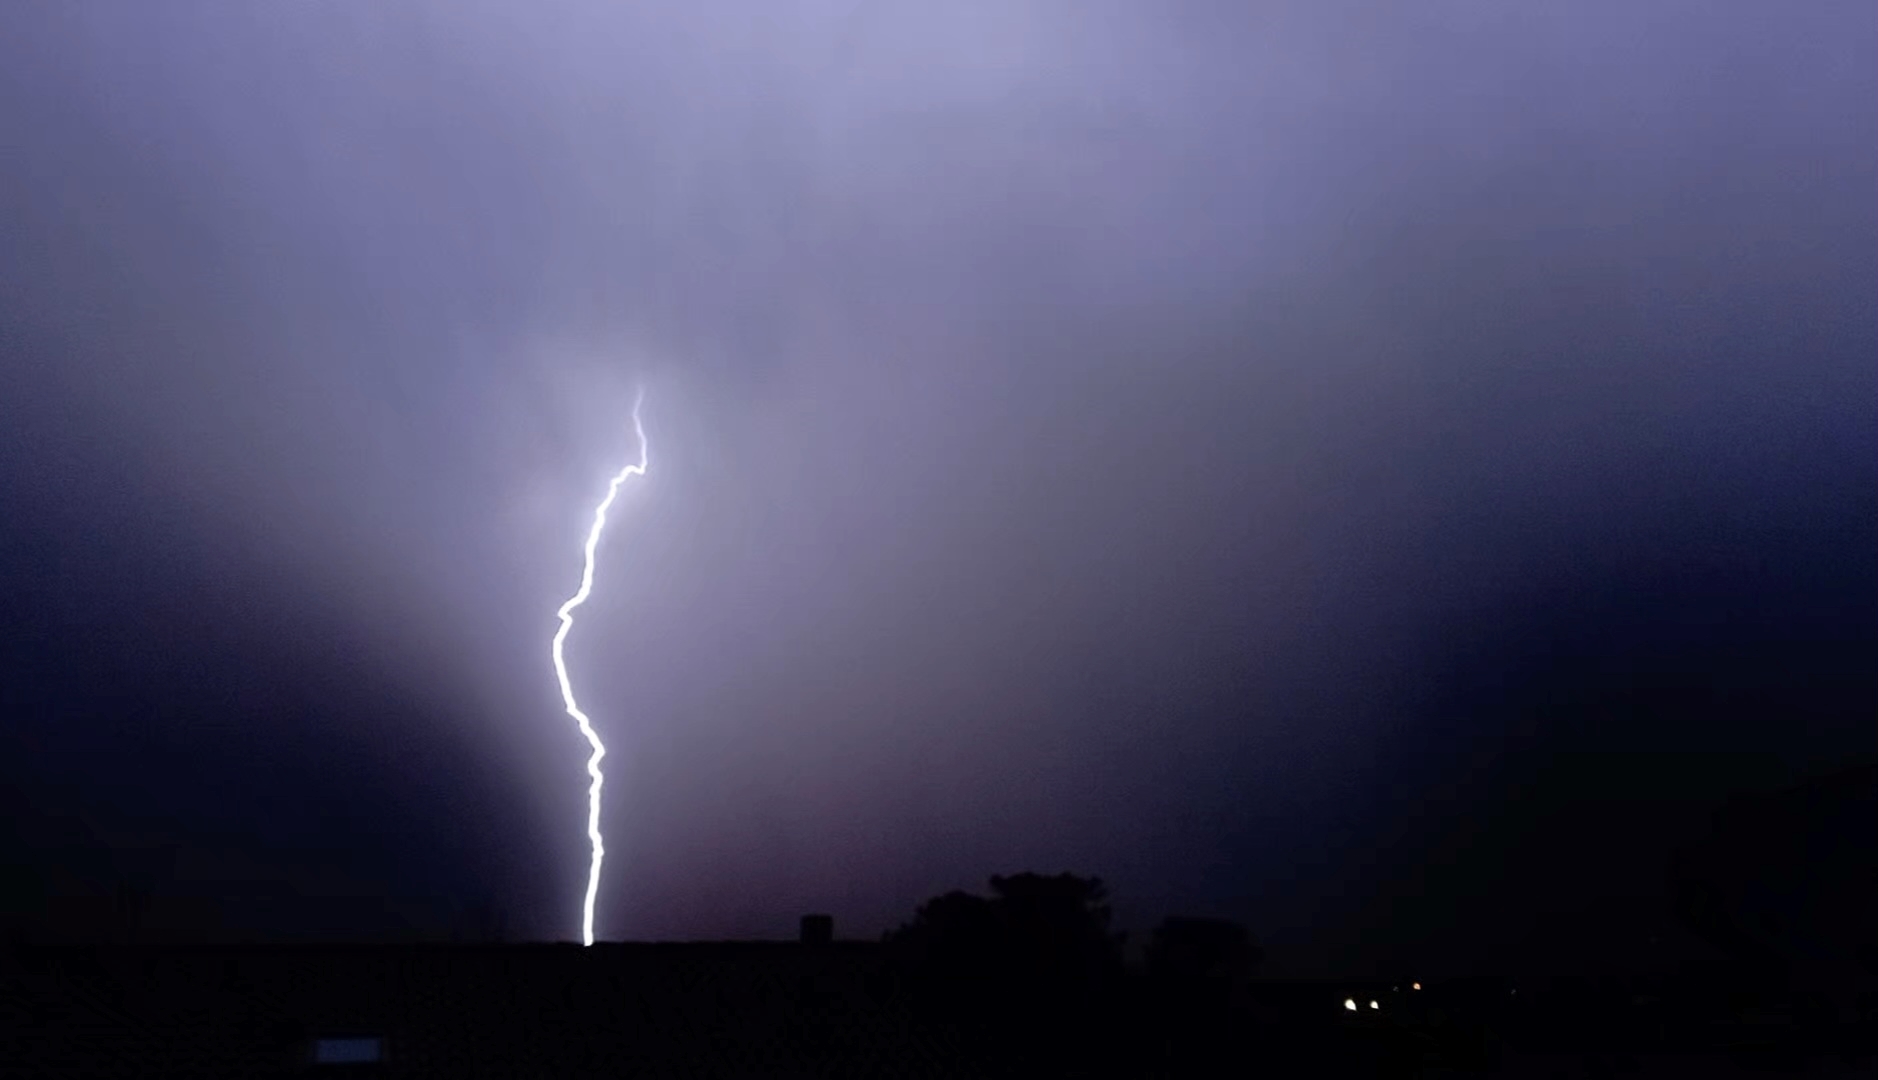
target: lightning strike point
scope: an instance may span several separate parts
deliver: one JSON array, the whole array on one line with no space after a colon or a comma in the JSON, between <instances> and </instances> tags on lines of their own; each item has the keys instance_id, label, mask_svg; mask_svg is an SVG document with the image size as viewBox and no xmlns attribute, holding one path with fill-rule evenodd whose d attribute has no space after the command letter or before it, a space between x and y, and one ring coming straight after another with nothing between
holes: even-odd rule
<instances>
[{"instance_id":1,"label":"lightning strike point","mask_svg":"<svg viewBox=\"0 0 1878 1080\"><path fill-rule=\"evenodd\" d=\"M605 850L600 824L600 803L604 777L600 766L607 749L577 703L564 658L564 644L573 626L573 614L591 595L595 573L596 551L607 521L607 514L627 477L645 475L648 462L648 445L640 414L644 393L643 388L637 394L631 414L639 447L639 461L622 468L609 482L605 494L596 507L584 547L584 566L579 588L558 610L560 625L552 640L552 657L567 716L572 717L591 749L586 768L590 778L587 831L591 849L590 865L582 912L582 936L585 947L594 944L594 914Z\"/></svg>"}]
</instances>

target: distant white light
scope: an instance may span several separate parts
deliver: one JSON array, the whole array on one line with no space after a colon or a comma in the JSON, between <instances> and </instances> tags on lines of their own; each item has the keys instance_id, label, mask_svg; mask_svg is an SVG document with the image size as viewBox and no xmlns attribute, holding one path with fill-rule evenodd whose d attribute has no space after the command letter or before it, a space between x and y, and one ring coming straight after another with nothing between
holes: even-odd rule
<instances>
[{"instance_id":1,"label":"distant white light","mask_svg":"<svg viewBox=\"0 0 1878 1080\"><path fill-rule=\"evenodd\" d=\"M1379 1009L1379 1003L1375 1000L1371 1000L1369 1003L1369 1007L1374 1010L1375 1009Z\"/></svg>"},{"instance_id":2,"label":"distant white light","mask_svg":"<svg viewBox=\"0 0 1878 1080\"><path fill-rule=\"evenodd\" d=\"M1415 981L1412 985L1412 990L1418 991L1422 989L1421 983Z\"/></svg>"},{"instance_id":3,"label":"distant white light","mask_svg":"<svg viewBox=\"0 0 1878 1080\"><path fill-rule=\"evenodd\" d=\"M1346 999L1343 1006L1349 1011L1357 1011L1358 1007L1354 999Z\"/></svg>"}]
</instances>

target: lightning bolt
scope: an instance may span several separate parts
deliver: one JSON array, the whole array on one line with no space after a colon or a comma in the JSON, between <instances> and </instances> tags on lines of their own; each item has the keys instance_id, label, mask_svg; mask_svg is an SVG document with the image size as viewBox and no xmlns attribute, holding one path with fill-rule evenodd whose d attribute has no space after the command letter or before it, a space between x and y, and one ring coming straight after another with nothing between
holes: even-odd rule
<instances>
[{"instance_id":1,"label":"lightning bolt","mask_svg":"<svg viewBox=\"0 0 1878 1080\"><path fill-rule=\"evenodd\" d=\"M582 913L583 945L594 944L594 914L605 848L600 826L600 802L604 778L600 765L607 752L586 713L578 706L564 658L564 644L573 626L573 614L591 595L595 571L596 551L607 520L607 513L628 476L645 476L649 450L639 411L645 395L642 388L634 401L632 419L640 450L639 462L624 466L610 481L604 496L596 507L584 547L584 567L579 588L558 610L560 625L553 638L552 655L566 714L574 720L591 749L586 768L590 778L587 831L591 847L590 866Z\"/></svg>"}]
</instances>

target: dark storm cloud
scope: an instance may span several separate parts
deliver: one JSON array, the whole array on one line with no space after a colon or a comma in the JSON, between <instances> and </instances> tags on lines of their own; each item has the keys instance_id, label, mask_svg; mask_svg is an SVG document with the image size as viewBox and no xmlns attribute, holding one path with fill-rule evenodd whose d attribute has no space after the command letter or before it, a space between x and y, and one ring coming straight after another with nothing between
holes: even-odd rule
<instances>
[{"instance_id":1,"label":"dark storm cloud","mask_svg":"<svg viewBox=\"0 0 1878 1080\"><path fill-rule=\"evenodd\" d=\"M1870 580L1827 572L1872 538L1878 213L1872 13L1865 4L1291 5L1174 4L732 5L120 5L16 11L5 48L7 420L25 451L10 490L67 530L97 532L94 492L120 492L95 605L121 604L159 551L201 623L234 622L319 673L244 739L322 740L385 808L484 836L526 933L566 933L580 879L579 742L556 715L544 649L593 496L626 453L632 387L646 381L655 475L624 498L570 659L615 750L603 933L771 932L798 908L825 907L869 929L931 893L1021 865L1107 873L1138 914L1211 905L1279 925L1387 863L1376 818L1450 786L1548 702L1666 650L1700 656L1668 679L1672 698L1763 637L1870 638ZM1622 746L1586 705L1546 730ZM1606 641L1575 668L1541 662L1570 634ZM1714 738L1757 746L1758 714ZM1635 641L1568 628L1636 624ZM1856 737L1832 720L1812 751Z\"/></svg>"}]
</instances>

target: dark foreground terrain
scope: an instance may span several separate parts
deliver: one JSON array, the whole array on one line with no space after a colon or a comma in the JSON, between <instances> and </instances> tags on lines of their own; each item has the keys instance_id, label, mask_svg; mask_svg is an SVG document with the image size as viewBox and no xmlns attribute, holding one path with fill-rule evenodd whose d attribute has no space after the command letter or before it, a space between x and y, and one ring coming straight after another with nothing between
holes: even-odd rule
<instances>
[{"instance_id":1,"label":"dark foreground terrain","mask_svg":"<svg viewBox=\"0 0 1878 1080\"><path fill-rule=\"evenodd\" d=\"M744 1077L1209 1076L1873 1076L1873 1004L1867 991L1821 997L1787 989L1759 994L1710 982L1568 980L1515 986L1488 980L1426 985L1254 981L1235 986L1167 983L1131 974L1104 995L980 1008L983 987L910 985L878 944L745 943L571 946L11 947L0 971L0 1076L287 1076L291 1075Z\"/></svg>"}]
</instances>

